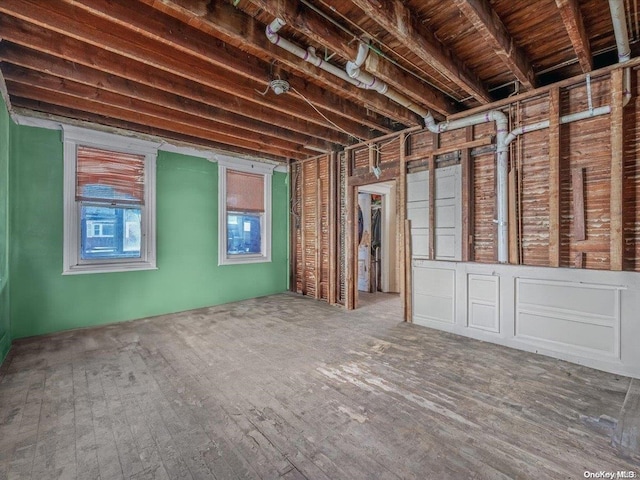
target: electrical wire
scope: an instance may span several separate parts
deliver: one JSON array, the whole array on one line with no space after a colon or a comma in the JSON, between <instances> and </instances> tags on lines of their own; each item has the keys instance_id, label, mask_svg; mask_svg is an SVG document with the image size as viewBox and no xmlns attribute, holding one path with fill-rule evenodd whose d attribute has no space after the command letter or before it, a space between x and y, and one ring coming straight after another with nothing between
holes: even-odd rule
<instances>
[{"instance_id":1,"label":"electrical wire","mask_svg":"<svg viewBox=\"0 0 640 480\"><path fill-rule=\"evenodd\" d=\"M327 117L310 101L301 93L293 87L290 88L298 95L316 111L322 118L328 122L333 126L350 137L357 140L361 142L365 142L366 140L359 137L349 132L338 125Z\"/></svg>"},{"instance_id":2,"label":"electrical wire","mask_svg":"<svg viewBox=\"0 0 640 480\"><path fill-rule=\"evenodd\" d=\"M419 80L436 89L455 101L460 102L458 97L445 83L441 82L433 83L436 79L428 80L403 65L378 48L369 45L370 50L411 75L415 77ZM394 51L394 49L388 46L347 17L342 14L334 7L329 5L323 0L321 0L321 3L357 29L363 34L371 38L397 56L412 66L426 74L426 72L418 65ZM350 36L357 40L358 36L327 14L306 0L299 1L320 15L325 19ZM439 74L446 80L449 80L445 75Z\"/></svg>"}]
</instances>

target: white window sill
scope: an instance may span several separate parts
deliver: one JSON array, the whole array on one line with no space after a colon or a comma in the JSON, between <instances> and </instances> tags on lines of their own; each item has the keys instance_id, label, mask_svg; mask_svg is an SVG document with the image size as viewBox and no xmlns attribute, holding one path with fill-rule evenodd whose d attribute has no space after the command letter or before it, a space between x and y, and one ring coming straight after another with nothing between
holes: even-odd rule
<instances>
[{"instance_id":1,"label":"white window sill","mask_svg":"<svg viewBox=\"0 0 640 480\"><path fill-rule=\"evenodd\" d=\"M246 256L248 257L239 257L225 258L218 262L219 266L229 265L244 264L263 263L267 263L271 262L271 258L262 256L256 257L258 256L250 256L252 257Z\"/></svg>"},{"instance_id":2,"label":"white window sill","mask_svg":"<svg viewBox=\"0 0 640 480\"><path fill-rule=\"evenodd\" d=\"M105 273L125 272L132 271L158 270L157 266L146 262L140 262L142 263L130 264L121 264L85 265L77 265L64 270L63 270L62 275L75 275L82 274Z\"/></svg>"}]
</instances>

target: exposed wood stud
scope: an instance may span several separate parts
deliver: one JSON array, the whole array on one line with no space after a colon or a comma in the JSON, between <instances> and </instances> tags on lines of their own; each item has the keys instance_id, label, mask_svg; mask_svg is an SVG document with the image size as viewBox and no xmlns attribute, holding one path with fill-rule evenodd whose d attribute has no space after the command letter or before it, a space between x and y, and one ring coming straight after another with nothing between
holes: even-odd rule
<instances>
[{"instance_id":1,"label":"exposed wood stud","mask_svg":"<svg viewBox=\"0 0 640 480\"><path fill-rule=\"evenodd\" d=\"M376 158L377 156L376 145L374 142L370 142L372 143L369 143L369 167L370 171L374 171L373 170L376 165Z\"/></svg>"},{"instance_id":2,"label":"exposed wood stud","mask_svg":"<svg viewBox=\"0 0 640 480\"><path fill-rule=\"evenodd\" d=\"M572 211L573 213L573 241L582 241L586 239L585 222L584 197L584 168L576 167L572 169L572 179L573 205Z\"/></svg>"},{"instance_id":3,"label":"exposed wood stud","mask_svg":"<svg viewBox=\"0 0 640 480\"><path fill-rule=\"evenodd\" d=\"M471 162L470 147L468 146L473 140L474 130L473 125L465 128L465 146L463 146L461 151L462 189L461 195L462 197L462 247L461 260L467 262L473 260L473 245L472 241L473 231L473 203L474 199L473 178L473 166Z\"/></svg>"},{"instance_id":4,"label":"exposed wood stud","mask_svg":"<svg viewBox=\"0 0 640 480\"><path fill-rule=\"evenodd\" d=\"M329 197L328 206L329 236L329 267L328 290L328 300L329 304L335 304L337 300L338 272L337 264L338 260L337 255L337 245L338 241L337 230L338 203L337 180L337 156L336 152L331 152L329 156Z\"/></svg>"},{"instance_id":5,"label":"exposed wood stud","mask_svg":"<svg viewBox=\"0 0 640 480\"><path fill-rule=\"evenodd\" d=\"M290 262L290 267L289 290L293 292L297 292L297 234L299 230L297 224L297 219L294 211L294 207L297 198L296 185L294 181L298 176L297 172L300 168L299 164L290 163L289 170L289 228Z\"/></svg>"},{"instance_id":6,"label":"exposed wood stud","mask_svg":"<svg viewBox=\"0 0 640 480\"><path fill-rule=\"evenodd\" d=\"M577 268L584 268L584 261L585 253L583 252L578 252L575 254L574 261L574 267Z\"/></svg>"},{"instance_id":7,"label":"exposed wood stud","mask_svg":"<svg viewBox=\"0 0 640 480\"><path fill-rule=\"evenodd\" d=\"M404 309L405 313L405 321L409 322L413 322L412 293L413 289L412 278L412 257L411 234L411 220L406 219L404 225L404 238L405 242L404 247L404 258L403 260L406 266L405 294L405 305Z\"/></svg>"},{"instance_id":8,"label":"exposed wood stud","mask_svg":"<svg viewBox=\"0 0 640 480\"><path fill-rule=\"evenodd\" d=\"M549 209L549 265L555 267L560 266L560 158L560 92L559 88L555 88L550 91L549 98Z\"/></svg>"},{"instance_id":9,"label":"exposed wood stud","mask_svg":"<svg viewBox=\"0 0 640 480\"><path fill-rule=\"evenodd\" d=\"M509 228L509 263L514 264L519 264L518 253L518 232L517 209L516 171L513 167L508 173L508 195L509 199L508 206Z\"/></svg>"},{"instance_id":10,"label":"exposed wood stud","mask_svg":"<svg viewBox=\"0 0 640 480\"><path fill-rule=\"evenodd\" d=\"M624 242L623 223L624 199L623 195L624 167L623 108L622 104L623 98L623 78L624 72L622 68L612 72L611 79L611 113L610 117L611 125L610 133L611 137L610 210L611 221L610 232L610 253L611 259L610 269L616 271L623 270Z\"/></svg>"},{"instance_id":11,"label":"exposed wood stud","mask_svg":"<svg viewBox=\"0 0 640 480\"><path fill-rule=\"evenodd\" d=\"M301 240L301 292L303 295L307 295L307 275L306 264L307 260L306 255L306 220L304 199L306 199L305 182L306 182L305 173L305 164L300 164L300 196L301 200L300 203L300 218Z\"/></svg>"},{"instance_id":12,"label":"exposed wood stud","mask_svg":"<svg viewBox=\"0 0 640 480\"><path fill-rule=\"evenodd\" d=\"M347 214L346 237L346 290L345 309L352 310L356 308L355 299L355 287L357 267L355 263L357 260L357 219L356 214L357 204L357 200L354 201L354 192L357 188L348 184L346 187L346 202ZM353 150L346 150L346 157L347 168L346 179L351 175L353 162Z\"/></svg>"},{"instance_id":13,"label":"exposed wood stud","mask_svg":"<svg viewBox=\"0 0 640 480\"><path fill-rule=\"evenodd\" d=\"M428 160L429 170L429 178L428 182L429 186L428 196L429 216L428 220L429 224L428 232L429 252L429 259L434 260L435 258L436 221L436 167L435 156L430 152ZM433 150L438 150L440 137L439 134L433 133L432 136L432 146Z\"/></svg>"},{"instance_id":14,"label":"exposed wood stud","mask_svg":"<svg viewBox=\"0 0 640 480\"><path fill-rule=\"evenodd\" d=\"M316 218L315 231L315 298L318 299L322 298L321 292L322 276L322 208L323 204L322 191L322 180L317 177L316 188L316 201L315 212ZM319 176L321 156L317 163L317 171Z\"/></svg>"},{"instance_id":15,"label":"exposed wood stud","mask_svg":"<svg viewBox=\"0 0 640 480\"><path fill-rule=\"evenodd\" d=\"M407 217L407 206L406 185L407 181L406 176L407 172L406 165L406 144L407 134L403 131L399 136L399 168L397 196L397 202L399 209L398 214L399 220L397 224L398 240L397 244L400 250L399 261L400 293L402 308L402 317L406 322L408 319L407 304L409 293L406 288L407 284L407 269L411 269L411 258L407 264L405 241L406 232L405 229L405 221Z\"/></svg>"}]
</instances>

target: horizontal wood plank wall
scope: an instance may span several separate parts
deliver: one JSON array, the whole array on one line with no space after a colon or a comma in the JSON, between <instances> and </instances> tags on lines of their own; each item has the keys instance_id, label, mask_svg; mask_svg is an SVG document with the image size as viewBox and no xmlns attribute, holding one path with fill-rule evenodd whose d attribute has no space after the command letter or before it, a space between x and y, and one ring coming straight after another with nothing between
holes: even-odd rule
<instances>
[{"instance_id":1,"label":"horizontal wood plank wall","mask_svg":"<svg viewBox=\"0 0 640 480\"><path fill-rule=\"evenodd\" d=\"M610 234L611 230L610 195L611 153L610 114L563 125L561 129L560 214L560 267L574 267L575 256L580 252L584 252L583 267L589 269L610 270ZM584 209L586 241L576 241L573 237L573 197L571 173L574 168L582 168L584 173ZM586 84L565 90L561 100L561 115L583 111L589 108ZM592 82L592 101L594 107L609 105L611 101L609 78L605 78Z\"/></svg>"},{"instance_id":2,"label":"horizontal wood plank wall","mask_svg":"<svg viewBox=\"0 0 640 480\"><path fill-rule=\"evenodd\" d=\"M640 271L640 133L640 89L639 72L632 69L632 98L629 104L624 108L624 155L625 153L623 196L624 200L623 211L624 257L623 269Z\"/></svg>"},{"instance_id":3,"label":"horizontal wood plank wall","mask_svg":"<svg viewBox=\"0 0 640 480\"><path fill-rule=\"evenodd\" d=\"M548 144L549 132L545 129L523 135L518 138L519 146L517 153L522 166L521 177L521 186L522 236L521 240L522 248L521 264L536 266L549 266L549 151ZM549 100L547 95L543 97L531 99L519 103L520 114L523 125L549 119Z\"/></svg>"},{"instance_id":4,"label":"horizontal wood plank wall","mask_svg":"<svg viewBox=\"0 0 640 480\"><path fill-rule=\"evenodd\" d=\"M330 155L324 155L319 157L294 164L292 168L292 197L291 206L295 222L291 227L296 229L296 233L292 237L296 243L291 250L296 253L290 258L293 263L292 269L295 273L295 279L294 284L296 292L315 298L328 300L330 267L329 242L330 238L329 225L329 196L330 188L329 167Z\"/></svg>"},{"instance_id":5,"label":"horizontal wood plank wall","mask_svg":"<svg viewBox=\"0 0 640 480\"><path fill-rule=\"evenodd\" d=\"M318 203L318 207L320 215L319 222L320 227L319 238L320 251L317 258L319 265L317 266L319 277L318 282L320 291L317 297L327 301L329 297L329 231L329 166L330 156L318 158L318 167L319 191L317 195Z\"/></svg>"}]
</instances>

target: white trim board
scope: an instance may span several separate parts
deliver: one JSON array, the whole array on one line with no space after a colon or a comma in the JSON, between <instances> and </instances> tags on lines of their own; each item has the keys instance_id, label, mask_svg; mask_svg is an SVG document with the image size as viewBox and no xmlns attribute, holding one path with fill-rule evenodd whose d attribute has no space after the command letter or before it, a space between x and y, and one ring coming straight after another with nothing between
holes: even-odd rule
<instances>
[{"instance_id":1,"label":"white trim board","mask_svg":"<svg viewBox=\"0 0 640 480\"><path fill-rule=\"evenodd\" d=\"M172 143L163 138L118 128L101 125L79 120L64 119L53 116L46 118L39 117L36 112L20 109L22 113L10 110L12 120L18 125L49 129L50 130L65 130L74 128L91 130L97 134L114 135L148 142L157 143L157 150L187 155L202 158L212 162L218 162L223 161L233 163L236 169L238 165L251 164L262 164L273 170L285 173L289 171L288 165L279 164L271 161L247 156L243 157L231 153L205 148L207 147L181 145Z\"/></svg>"}]
</instances>

